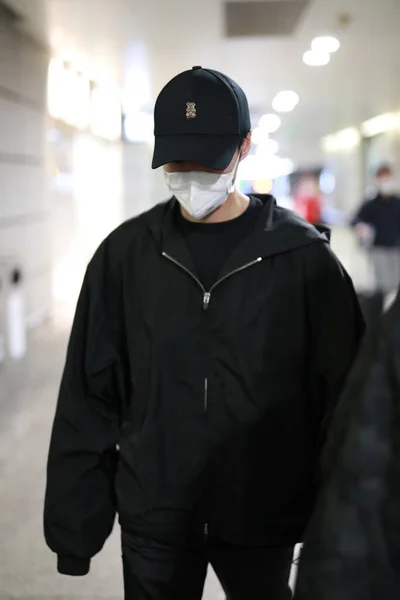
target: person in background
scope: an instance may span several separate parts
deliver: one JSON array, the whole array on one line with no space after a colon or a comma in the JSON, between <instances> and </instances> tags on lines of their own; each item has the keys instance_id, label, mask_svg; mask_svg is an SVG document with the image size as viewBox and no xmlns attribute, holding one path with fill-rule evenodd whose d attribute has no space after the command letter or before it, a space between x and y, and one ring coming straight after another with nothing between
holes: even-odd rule
<instances>
[{"instance_id":1,"label":"person in background","mask_svg":"<svg viewBox=\"0 0 400 600\"><path fill-rule=\"evenodd\" d=\"M230 600L247 600L254 597L276 600L290 600L289 577L295 544L301 541L316 498L316 467L322 440L363 333L363 321L351 281L330 248L327 238L298 216L277 206L273 196L246 196L234 186L239 163L251 152L250 109L244 91L224 74L196 66L174 78L159 95L155 111L155 145L153 168L161 168L173 199L122 225L105 240L88 267L71 336L50 445L44 521L47 544L58 556L58 570L64 575L83 576L110 534L117 511L121 526L126 600L201 600L208 566L212 565Z\"/></svg>"},{"instance_id":2,"label":"person in background","mask_svg":"<svg viewBox=\"0 0 400 600\"><path fill-rule=\"evenodd\" d=\"M299 570L295 600L398 600L400 596L400 299L398 295L393 305L376 326L370 330L350 376L332 421L321 464L321 489L314 514L307 532Z\"/></svg>"},{"instance_id":3,"label":"person in background","mask_svg":"<svg viewBox=\"0 0 400 600\"><path fill-rule=\"evenodd\" d=\"M363 203L353 220L353 225L360 242L370 250L375 280L376 291L385 294L390 294L396 291L400 283L400 197L396 191L396 184L393 171L390 166L381 166L376 174L377 195L372 199Z\"/></svg>"},{"instance_id":4,"label":"person in background","mask_svg":"<svg viewBox=\"0 0 400 600\"><path fill-rule=\"evenodd\" d=\"M295 192L295 208L297 212L311 224L317 227L323 226L322 219L322 205L321 194L317 178L312 175L305 175L297 184Z\"/></svg>"}]
</instances>

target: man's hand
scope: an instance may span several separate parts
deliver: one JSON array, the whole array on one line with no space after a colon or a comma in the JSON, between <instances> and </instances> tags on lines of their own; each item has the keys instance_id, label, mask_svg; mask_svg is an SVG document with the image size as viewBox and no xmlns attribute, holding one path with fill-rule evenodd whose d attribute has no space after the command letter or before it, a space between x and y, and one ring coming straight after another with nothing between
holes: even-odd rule
<instances>
[{"instance_id":1,"label":"man's hand","mask_svg":"<svg viewBox=\"0 0 400 600\"><path fill-rule=\"evenodd\" d=\"M357 237L359 241L366 245L371 245L373 241L374 235L374 231L372 227L365 223L360 223L356 225L355 230Z\"/></svg>"}]
</instances>

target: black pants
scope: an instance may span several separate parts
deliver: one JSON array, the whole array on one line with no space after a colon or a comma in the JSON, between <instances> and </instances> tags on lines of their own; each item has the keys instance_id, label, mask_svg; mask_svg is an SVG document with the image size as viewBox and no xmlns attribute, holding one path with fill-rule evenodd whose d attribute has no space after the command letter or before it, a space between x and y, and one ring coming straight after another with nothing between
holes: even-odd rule
<instances>
[{"instance_id":1,"label":"black pants","mask_svg":"<svg viewBox=\"0 0 400 600\"><path fill-rule=\"evenodd\" d=\"M211 539L205 545L190 548L165 546L127 534L123 534L123 554L125 593L125 600L201 600L209 563L213 567L223 587L228 600L247 600L254 598L265 600L291 600L292 594L289 585L289 580L293 555L293 548L244 547L222 543Z\"/></svg>"}]
</instances>

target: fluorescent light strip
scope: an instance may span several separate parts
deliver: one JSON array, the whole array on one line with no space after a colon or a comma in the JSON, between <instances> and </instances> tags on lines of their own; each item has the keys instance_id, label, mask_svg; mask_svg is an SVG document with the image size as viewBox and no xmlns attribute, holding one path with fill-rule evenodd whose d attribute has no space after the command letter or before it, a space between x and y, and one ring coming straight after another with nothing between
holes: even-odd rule
<instances>
[{"instance_id":1,"label":"fluorescent light strip","mask_svg":"<svg viewBox=\"0 0 400 600\"><path fill-rule=\"evenodd\" d=\"M396 113L386 113L373 118L369 120L364 122L361 127L361 131L365 137L370 138L385 132L400 128L400 113Z\"/></svg>"},{"instance_id":2,"label":"fluorescent light strip","mask_svg":"<svg viewBox=\"0 0 400 600\"><path fill-rule=\"evenodd\" d=\"M347 128L336 133L328 136L323 139L322 144L324 151L328 152L332 152L344 150L349 150L354 148L358 146L361 141L361 134L358 129L354 128Z\"/></svg>"}]
</instances>

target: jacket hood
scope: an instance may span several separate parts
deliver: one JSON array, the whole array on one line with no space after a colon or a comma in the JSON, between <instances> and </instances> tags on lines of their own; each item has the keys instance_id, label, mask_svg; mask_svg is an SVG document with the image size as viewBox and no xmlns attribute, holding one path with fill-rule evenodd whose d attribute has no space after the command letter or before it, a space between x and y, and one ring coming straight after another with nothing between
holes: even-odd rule
<instances>
[{"instance_id":1,"label":"jacket hood","mask_svg":"<svg viewBox=\"0 0 400 600\"><path fill-rule=\"evenodd\" d=\"M271 195L264 195L252 194L252 196L262 201L264 205L264 209L260 218L260 226L264 235L261 240L268 248L268 254L275 254L291 250L316 242L330 242L330 229L324 226L315 227L296 213L290 210L278 206L275 198Z\"/></svg>"}]
</instances>

